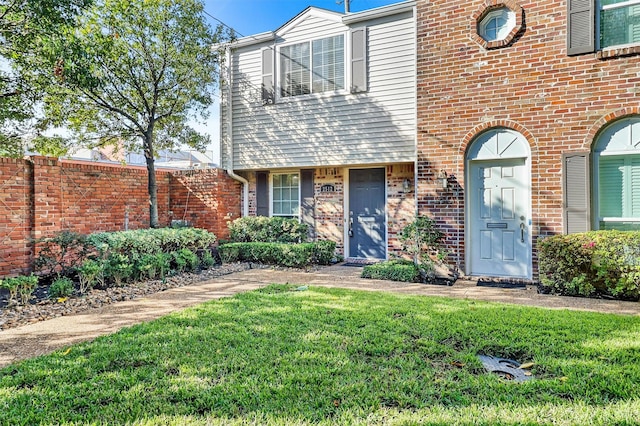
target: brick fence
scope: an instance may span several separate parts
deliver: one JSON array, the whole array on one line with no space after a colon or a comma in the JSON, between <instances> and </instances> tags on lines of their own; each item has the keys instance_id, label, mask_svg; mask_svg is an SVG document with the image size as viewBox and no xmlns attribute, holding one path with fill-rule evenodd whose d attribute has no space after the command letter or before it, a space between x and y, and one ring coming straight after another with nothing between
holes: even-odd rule
<instances>
[{"instance_id":1,"label":"brick fence","mask_svg":"<svg viewBox=\"0 0 640 426\"><path fill-rule=\"evenodd\" d=\"M95 232L146 228L149 224L149 216L146 168L84 162L67 161L44 157L33 157L27 160L0 158L0 277L20 274L30 271L34 255L33 240L49 236L65 230L87 234ZM228 237L227 222L241 216L241 185L218 168L194 171L157 171L159 221L162 226L170 224L172 220L185 220L197 227L207 229L221 238Z\"/></svg>"}]
</instances>

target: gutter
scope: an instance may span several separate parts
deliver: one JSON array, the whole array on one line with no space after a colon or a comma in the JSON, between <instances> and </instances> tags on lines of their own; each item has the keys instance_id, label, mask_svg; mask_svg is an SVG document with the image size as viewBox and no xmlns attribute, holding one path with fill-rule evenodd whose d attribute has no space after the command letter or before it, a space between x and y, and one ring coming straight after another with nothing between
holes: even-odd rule
<instances>
[{"instance_id":1,"label":"gutter","mask_svg":"<svg viewBox=\"0 0 640 426\"><path fill-rule=\"evenodd\" d=\"M241 176L236 174L233 169L233 130L232 121L233 117L232 104L232 78L230 46L226 47L225 59L227 62L227 82L228 86L227 93L227 109L226 114L221 115L221 124L226 116L227 136L226 140L221 143L221 160L224 158L222 154L225 146L228 142L228 148L229 154L227 164L226 173L233 179L241 183L243 187L242 203L243 207L242 216L245 217L249 215L248 203L249 195L249 184L248 180Z\"/></svg>"}]
</instances>

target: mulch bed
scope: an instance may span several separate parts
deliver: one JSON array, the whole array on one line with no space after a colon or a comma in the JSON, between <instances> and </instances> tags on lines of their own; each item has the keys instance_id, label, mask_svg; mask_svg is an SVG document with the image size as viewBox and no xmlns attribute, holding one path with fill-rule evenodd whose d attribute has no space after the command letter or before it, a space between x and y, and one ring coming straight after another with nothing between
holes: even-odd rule
<instances>
[{"instance_id":1,"label":"mulch bed","mask_svg":"<svg viewBox=\"0 0 640 426\"><path fill-rule=\"evenodd\" d=\"M12 328L61 316L75 314L121 301L131 300L139 297L173 288L187 286L221 276L254 268L264 268L268 266L247 263L230 263L216 266L210 269L200 271L196 273L186 273L167 277L166 281L158 280L150 280L133 283L120 287L110 287L106 289L92 289L85 295L71 297L67 299L55 300L48 299L48 285L42 285L38 287L29 303L24 306L7 306L8 293L5 289L0 292L0 330Z\"/></svg>"}]
</instances>

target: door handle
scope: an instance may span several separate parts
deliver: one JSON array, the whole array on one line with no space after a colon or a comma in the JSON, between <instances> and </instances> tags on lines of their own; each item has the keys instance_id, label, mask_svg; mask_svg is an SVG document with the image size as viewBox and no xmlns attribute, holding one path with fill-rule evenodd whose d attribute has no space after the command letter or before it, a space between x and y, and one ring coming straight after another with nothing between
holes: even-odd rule
<instances>
[{"instance_id":1,"label":"door handle","mask_svg":"<svg viewBox=\"0 0 640 426\"><path fill-rule=\"evenodd\" d=\"M524 237L525 229L525 224L523 223L520 224L521 236L521 242L524 243L525 241Z\"/></svg>"}]
</instances>

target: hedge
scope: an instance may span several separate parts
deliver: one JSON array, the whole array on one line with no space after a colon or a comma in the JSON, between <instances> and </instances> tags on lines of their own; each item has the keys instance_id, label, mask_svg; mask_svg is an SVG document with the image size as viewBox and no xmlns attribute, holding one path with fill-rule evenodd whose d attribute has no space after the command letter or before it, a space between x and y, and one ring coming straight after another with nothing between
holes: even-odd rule
<instances>
[{"instance_id":1,"label":"hedge","mask_svg":"<svg viewBox=\"0 0 640 426\"><path fill-rule=\"evenodd\" d=\"M406 282L420 282L420 272L418 267L412 261L402 260L392 260L388 261L365 266L360 277L365 278L387 280Z\"/></svg>"},{"instance_id":2,"label":"hedge","mask_svg":"<svg viewBox=\"0 0 640 426\"><path fill-rule=\"evenodd\" d=\"M320 242L294 244L282 243L247 242L237 243L231 243L220 245L218 249L222 261L226 263L241 261L255 262L292 267L302 267L314 264L320 264L324 265L329 264L335 255L336 243L331 241L318 241Z\"/></svg>"},{"instance_id":3,"label":"hedge","mask_svg":"<svg viewBox=\"0 0 640 426\"><path fill-rule=\"evenodd\" d=\"M194 228L161 228L157 229L147 229L113 232L105 232L88 235L87 240L101 252L116 252L121 253L131 258L140 257L145 254L169 253L183 249L188 249L194 252L212 245L216 239L214 234L202 229Z\"/></svg>"},{"instance_id":4,"label":"hedge","mask_svg":"<svg viewBox=\"0 0 640 426\"><path fill-rule=\"evenodd\" d=\"M640 296L640 231L621 231L609 230L548 237L538 242L539 269L541 290L558 294L576 296L608 296L628 300L638 300Z\"/></svg>"},{"instance_id":5,"label":"hedge","mask_svg":"<svg viewBox=\"0 0 640 426\"><path fill-rule=\"evenodd\" d=\"M290 219L279 217L264 217L260 216L252 217L247 216L235 220L229 223L230 238L229 242L253 242L286 243L299 243L307 241L308 235L308 225L299 222L297 219Z\"/></svg>"}]
</instances>

